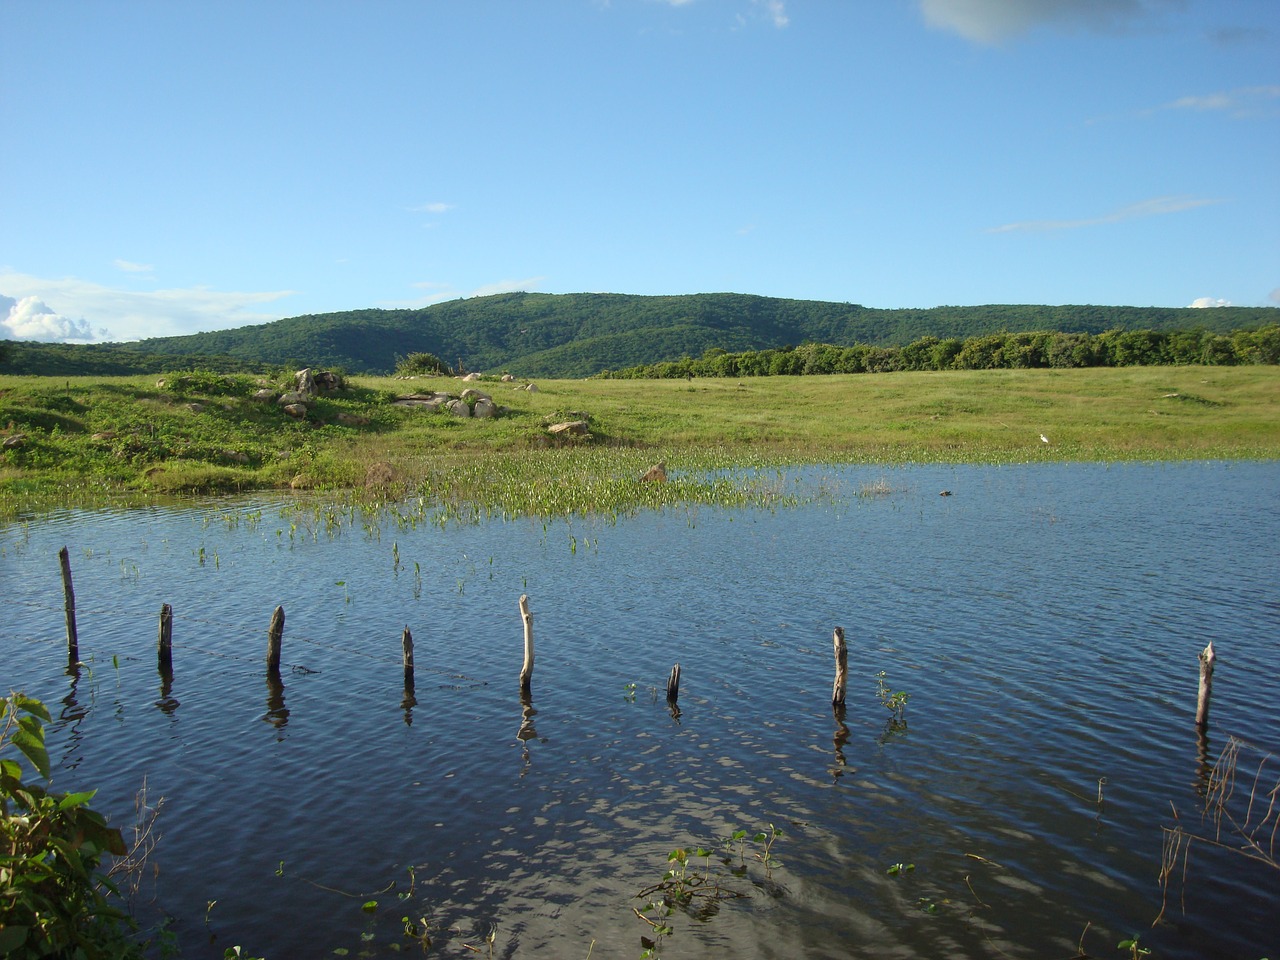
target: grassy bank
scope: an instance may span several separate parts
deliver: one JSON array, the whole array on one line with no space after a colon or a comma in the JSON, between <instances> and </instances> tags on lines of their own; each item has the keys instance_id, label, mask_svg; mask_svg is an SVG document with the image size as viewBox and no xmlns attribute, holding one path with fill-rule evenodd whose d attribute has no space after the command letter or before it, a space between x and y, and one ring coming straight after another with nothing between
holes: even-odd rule
<instances>
[{"instance_id":1,"label":"grassy bank","mask_svg":"<svg viewBox=\"0 0 1280 960\"><path fill-rule=\"evenodd\" d=\"M516 512L556 512L629 498L667 499L697 492L633 483L649 464L663 459L675 471L722 466L817 462L908 463L1280 458L1280 367L1245 366L944 372L676 381L539 381L533 392L516 383L361 378L311 404L303 418L292 417L276 402L254 399L255 391L289 386L244 375L177 375L160 378L0 378L0 434L9 444L0 457L0 512L110 500L271 488L352 490L383 498L415 493L435 500L486 500ZM486 391L501 406L501 416L484 420L401 408L391 402L405 392L460 391L468 385ZM562 444L546 432L552 422L586 419L591 437Z\"/></svg>"}]
</instances>

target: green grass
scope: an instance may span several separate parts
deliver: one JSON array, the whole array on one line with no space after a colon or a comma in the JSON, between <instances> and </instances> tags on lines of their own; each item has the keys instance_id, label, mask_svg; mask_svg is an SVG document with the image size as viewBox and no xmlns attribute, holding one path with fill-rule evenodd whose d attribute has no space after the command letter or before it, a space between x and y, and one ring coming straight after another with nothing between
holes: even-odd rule
<instances>
[{"instance_id":1,"label":"green grass","mask_svg":"<svg viewBox=\"0 0 1280 960\"><path fill-rule=\"evenodd\" d=\"M345 391L317 402L305 420L293 420L276 405L252 399L264 380L244 375L184 374L158 378L62 378L0 377L0 436L26 435L21 445L0 454L0 516L27 509L238 490L281 488L358 491L360 497L385 500L415 495L458 511L550 514L653 505L682 500L770 502L779 490L689 478L692 473L724 467L824 463L968 463L1280 458L1280 367L1251 366L977 371L670 381L598 380L538 381L536 393L493 381L478 384L504 409L498 419L470 419L398 409L389 402L399 393L437 389L460 393L459 381L359 378ZM587 416L592 438L560 447L545 433L548 422ZM635 479L657 460L666 460L674 478L667 484L638 484Z\"/></svg>"}]
</instances>

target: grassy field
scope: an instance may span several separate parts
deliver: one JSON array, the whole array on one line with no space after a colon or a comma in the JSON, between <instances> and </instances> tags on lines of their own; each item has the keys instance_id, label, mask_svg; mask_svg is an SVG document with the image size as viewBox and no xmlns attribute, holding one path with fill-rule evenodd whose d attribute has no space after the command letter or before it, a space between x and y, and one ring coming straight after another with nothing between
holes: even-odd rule
<instances>
[{"instance_id":1,"label":"grassy field","mask_svg":"<svg viewBox=\"0 0 1280 960\"><path fill-rule=\"evenodd\" d=\"M973 371L678 381L540 380L532 392L512 383L362 378L312 405L304 419L294 419L274 403L252 398L259 388L289 386L249 376L200 374L131 378L0 378L0 516L27 509L261 488L342 490L382 500L409 495L512 512L554 513L691 497L720 501L765 496L689 480L666 485L635 483L650 464L663 460L675 476L717 467L809 463L961 463L1279 458L1280 454L1280 368L1272 366ZM487 392L503 409L495 420L400 409L391 402L398 394L436 390L459 393L468 385ZM551 422L587 419L591 437L566 444L552 440L545 429Z\"/></svg>"}]
</instances>

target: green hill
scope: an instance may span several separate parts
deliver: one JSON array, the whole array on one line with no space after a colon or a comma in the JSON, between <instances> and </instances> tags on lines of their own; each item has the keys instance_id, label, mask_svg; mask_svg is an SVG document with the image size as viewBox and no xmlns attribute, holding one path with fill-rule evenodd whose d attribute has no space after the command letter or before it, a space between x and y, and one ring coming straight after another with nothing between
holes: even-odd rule
<instances>
[{"instance_id":1,"label":"green hill","mask_svg":"<svg viewBox=\"0 0 1280 960\"><path fill-rule=\"evenodd\" d=\"M771 298L739 294L701 294L677 296L513 293L441 303L415 310L370 309L293 317L267 324L128 343L82 346L12 343L4 372L34 374L135 373L197 365L221 369L268 365L336 367L351 373L388 373L409 353L431 353L453 366L485 372L507 371L526 377L573 377L701 355L711 348L739 352L813 343L903 346L925 336L960 339L992 333L1044 330L1097 334L1111 329L1159 331L1201 329L1222 333L1280 322L1280 309L1223 307L1210 309L1085 306L996 305L921 309L874 309L855 304Z\"/></svg>"}]
</instances>

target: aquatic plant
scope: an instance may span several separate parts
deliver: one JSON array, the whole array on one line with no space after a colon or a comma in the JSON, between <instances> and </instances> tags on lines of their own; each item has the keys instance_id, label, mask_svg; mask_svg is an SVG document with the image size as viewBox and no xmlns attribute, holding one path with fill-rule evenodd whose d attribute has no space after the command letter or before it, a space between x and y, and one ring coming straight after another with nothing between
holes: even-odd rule
<instances>
[{"instance_id":1,"label":"aquatic plant","mask_svg":"<svg viewBox=\"0 0 1280 960\"><path fill-rule=\"evenodd\" d=\"M730 881L745 876L747 862L745 852L748 830L735 830L727 837L721 838L718 845L724 853L717 855L714 847L676 848L667 854L668 867L659 881L641 890L636 896L645 901L643 907L633 908L634 914L648 925L648 934L641 937L642 960L660 957L663 942L676 933L672 921L677 910L691 911L696 903L706 908L696 912L704 920L715 914L714 905L726 900L747 899L751 894ZM773 870L778 864L772 853L773 844L784 834L771 823L766 830L757 832L750 840L762 848L752 857L764 866L767 879L771 879ZM735 854L738 864L734 866Z\"/></svg>"},{"instance_id":2,"label":"aquatic plant","mask_svg":"<svg viewBox=\"0 0 1280 960\"><path fill-rule=\"evenodd\" d=\"M910 697L909 693L902 691L894 691L888 683L886 671L881 670L876 674L877 696L881 703L890 713L890 724L895 728L905 727L905 707Z\"/></svg>"}]
</instances>

